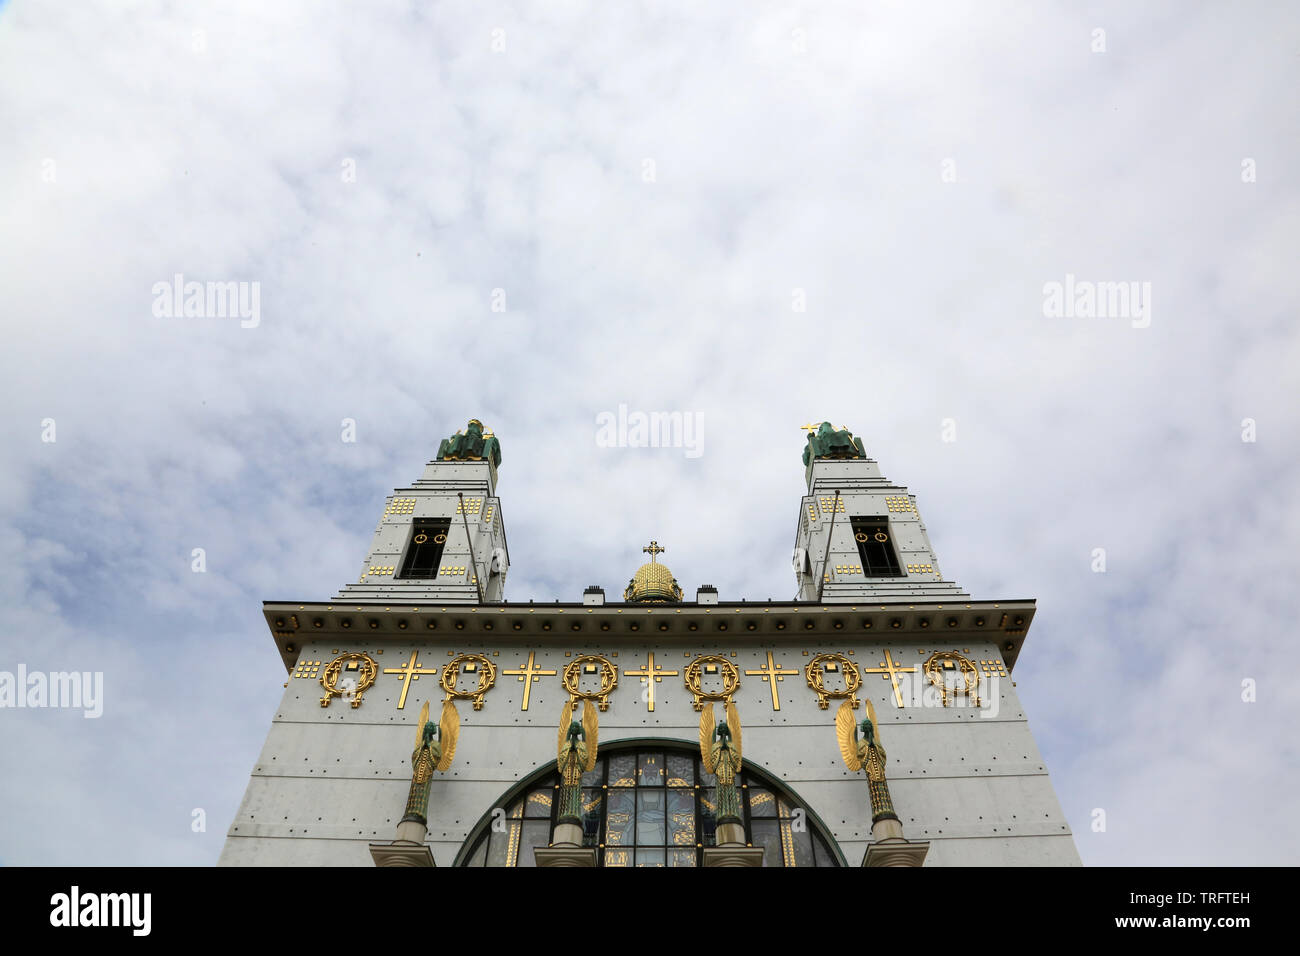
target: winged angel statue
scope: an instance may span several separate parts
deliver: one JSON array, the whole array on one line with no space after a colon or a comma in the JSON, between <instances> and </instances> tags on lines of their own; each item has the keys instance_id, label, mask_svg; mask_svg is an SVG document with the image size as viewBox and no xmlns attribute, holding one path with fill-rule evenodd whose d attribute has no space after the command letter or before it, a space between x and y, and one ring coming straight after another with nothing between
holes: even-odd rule
<instances>
[{"instance_id":1,"label":"winged angel statue","mask_svg":"<svg viewBox=\"0 0 1300 956\"><path fill-rule=\"evenodd\" d=\"M596 710L590 701L584 699L582 723L571 719L572 699L565 701L560 718L557 747L557 764L562 780L558 818L559 822L582 825L581 787L583 774L595 769L598 743L598 722Z\"/></svg>"},{"instance_id":2,"label":"winged angel statue","mask_svg":"<svg viewBox=\"0 0 1300 956\"><path fill-rule=\"evenodd\" d=\"M413 820L427 826L427 811L430 793L430 782L434 771L447 771L454 758L460 722L453 700L449 699L444 702L438 725L429 720L429 702L425 700L417 724L416 747L412 754L413 770L406 811L402 821Z\"/></svg>"},{"instance_id":3,"label":"winged angel statue","mask_svg":"<svg viewBox=\"0 0 1300 956\"><path fill-rule=\"evenodd\" d=\"M717 796L716 817L719 825L742 822L739 798L735 785L736 775L742 765L742 751L741 728L737 710L733 701L728 700L725 707L726 720L715 727L714 709L711 704L702 709L700 727L700 750L704 770L717 778Z\"/></svg>"},{"instance_id":4,"label":"winged angel statue","mask_svg":"<svg viewBox=\"0 0 1300 956\"><path fill-rule=\"evenodd\" d=\"M873 814L873 824L880 819L896 818L886 780L886 753L879 739L877 720L871 700L864 701L867 714L858 726L850 700L844 700L836 716L836 731L843 761L850 771L866 770Z\"/></svg>"}]
</instances>

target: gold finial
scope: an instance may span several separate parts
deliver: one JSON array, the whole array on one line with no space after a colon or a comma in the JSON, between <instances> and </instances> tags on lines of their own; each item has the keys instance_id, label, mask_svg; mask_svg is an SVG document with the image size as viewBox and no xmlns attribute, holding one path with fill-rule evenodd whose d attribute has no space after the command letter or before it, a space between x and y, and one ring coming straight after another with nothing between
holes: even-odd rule
<instances>
[{"instance_id":1,"label":"gold finial","mask_svg":"<svg viewBox=\"0 0 1300 956\"><path fill-rule=\"evenodd\" d=\"M821 423L819 421L818 423L806 424L800 427L805 430L814 431L819 427Z\"/></svg>"},{"instance_id":2,"label":"gold finial","mask_svg":"<svg viewBox=\"0 0 1300 956\"><path fill-rule=\"evenodd\" d=\"M649 547L643 547L643 552L651 554L651 562L654 563L657 554L662 553L665 549L657 545L657 541L651 540Z\"/></svg>"}]
</instances>

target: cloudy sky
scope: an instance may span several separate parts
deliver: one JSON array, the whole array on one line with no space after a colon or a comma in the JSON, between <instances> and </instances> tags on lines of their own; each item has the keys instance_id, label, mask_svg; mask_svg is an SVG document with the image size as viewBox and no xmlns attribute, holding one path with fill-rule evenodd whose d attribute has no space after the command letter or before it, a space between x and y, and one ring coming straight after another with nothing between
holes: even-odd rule
<instances>
[{"instance_id":1,"label":"cloudy sky","mask_svg":"<svg viewBox=\"0 0 1300 956\"><path fill-rule=\"evenodd\" d=\"M65 710L0 709L0 863L214 864L286 680L261 613L262 600L323 600L357 576L386 494L416 478L441 439L476 415L496 430L504 455L499 488L512 551L508 599L577 599L586 584L623 585L654 536L683 588L715 583L724 599L793 597L789 557L802 490L802 424L828 418L854 429L886 475L915 493L944 573L979 598L1037 598L1039 611L1016 669L1019 691L1085 864L1293 862L1300 845L1295 679L1300 349L1297 12L1287 4L440 3L201 2L63 5L0 2L0 390L0 669L103 671L103 717ZM596 418L619 408L689 414L702 428L700 448L604 448L596 440ZM167 315L154 290L180 273L186 281L258 283L256 314ZM1138 283L1124 315L1047 315L1045 286Z\"/></svg>"}]
</instances>

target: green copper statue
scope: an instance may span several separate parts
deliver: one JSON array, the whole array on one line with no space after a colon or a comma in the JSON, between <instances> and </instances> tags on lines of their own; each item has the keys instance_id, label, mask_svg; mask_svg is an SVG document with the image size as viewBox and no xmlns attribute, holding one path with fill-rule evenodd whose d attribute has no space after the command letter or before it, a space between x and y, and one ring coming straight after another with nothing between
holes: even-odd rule
<instances>
[{"instance_id":1,"label":"green copper statue","mask_svg":"<svg viewBox=\"0 0 1300 956\"><path fill-rule=\"evenodd\" d=\"M735 703L728 700L726 706L726 719L715 727L713 705L703 708L700 725L700 750L704 772L716 775L716 816L718 825L742 823L741 807L735 784L736 775L742 767L741 728Z\"/></svg>"},{"instance_id":2,"label":"green copper statue","mask_svg":"<svg viewBox=\"0 0 1300 956\"><path fill-rule=\"evenodd\" d=\"M828 422L821 422L815 432L810 430L803 454L803 462L807 467L815 458L849 459L866 458L865 450L861 439L854 437L848 429L836 429Z\"/></svg>"},{"instance_id":3,"label":"green copper statue","mask_svg":"<svg viewBox=\"0 0 1300 956\"><path fill-rule=\"evenodd\" d=\"M866 714L860 724L856 723L851 702L845 699L836 715L836 729L843 761L850 771L865 770L867 774L873 824L884 819L897 820L886 779L887 756L878 736L875 712L870 700L865 701Z\"/></svg>"},{"instance_id":4,"label":"green copper statue","mask_svg":"<svg viewBox=\"0 0 1300 956\"><path fill-rule=\"evenodd\" d=\"M402 822L413 821L427 826L427 813L432 775L435 770L444 771L448 769L454 757L459 728L459 716L451 699L444 703L440 723L436 724L429 720L429 702L425 700L417 725L417 743L412 755L413 773L405 812Z\"/></svg>"},{"instance_id":5,"label":"green copper statue","mask_svg":"<svg viewBox=\"0 0 1300 956\"><path fill-rule=\"evenodd\" d=\"M583 826L581 792L583 774L591 772L595 768L598 745L598 721L596 711L589 699L583 701L583 719L581 723L570 718L573 702L571 698L565 701L561 714L557 744L557 764L561 777L560 800L557 817L558 823Z\"/></svg>"},{"instance_id":6,"label":"green copper statue","mask_svg":"<svg viewBox=\"0 0 1300 956\"><path fill-rule=\"evenodd\" d=\"M459 432L441 442L437 454L437 460L490 460L494 467L499 467L501 462L501 454L499 442L491 433L485 435L483 423L475 418L468 423L464 432Z\"/></svg>"}]
</instances>

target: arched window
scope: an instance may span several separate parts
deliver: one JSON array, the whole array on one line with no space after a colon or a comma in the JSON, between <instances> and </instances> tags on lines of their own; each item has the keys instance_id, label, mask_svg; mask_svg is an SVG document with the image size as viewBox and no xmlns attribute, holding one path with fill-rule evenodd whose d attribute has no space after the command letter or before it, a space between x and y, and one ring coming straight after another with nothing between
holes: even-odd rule
<instances>
[{"instance_id":1,"label":"arched window","mask_svg":"<svg viewBox=\"0 0 1300 956\"><path fill-rule=\"evenodd\" d=\"M704 847L715 845L715 777L704 772L698 752L677 743L640 741L632 744L602 746L595 769L583 777L584 845L597 848L597 866L700 866ZM737 777L746 831L753 846L764 847L763 866L842 866L831 836L789 790L768 775L746 763ZM504 813L489 811L476 826L458 858L457 866L535 866L533 848L548 846L554 825L560 775L553 769L512 789L498 806Z\"/></svg>"}]
</instances>

